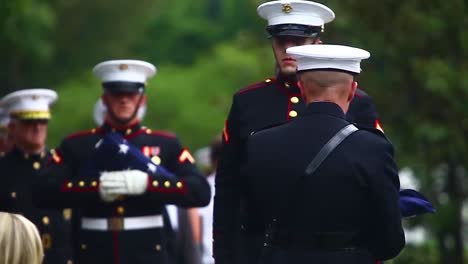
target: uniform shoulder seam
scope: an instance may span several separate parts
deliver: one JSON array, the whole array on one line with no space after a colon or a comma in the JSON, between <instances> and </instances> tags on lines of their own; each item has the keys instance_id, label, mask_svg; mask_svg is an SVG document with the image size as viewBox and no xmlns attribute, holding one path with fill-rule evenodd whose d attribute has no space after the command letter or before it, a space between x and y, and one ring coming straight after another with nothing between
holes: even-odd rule
<instances>
[{"instance_id":1,"label":"uniform shoulder seam","mask_svg":"<svg viewBox=\"0 0 468 264\"><path fill-rule=\"evenodd\" d=\"M361 89L357 89L355 95L355 97L361 98L366 97L370 97L365 91Z\"/></svg>"},{"instance_id":2,"label":"uniform shoulder seam","mask_svg":"<svg viewBox=\"0 0 468 264\"><path fill-rule=\"evenodd\" d=\"M80 131L70 134L65 138L67 139L71 139L80 137L90 135L95 134L100 131L100 128L93 128L88 130Z\"/></svg>"},{"instance_id":3,"label":"uniform shoulder seam","mask_svg":"<svg viewBox=\"0 0 468 264\"><path fill-rule=\"evenodd\" d=\"M256 89L266 87L274 82L274 78L270 78L263 81L252 84L245 87L238 91L237 94L242 94Z\"/></svg>"},{"instance_id":4,"label":"uniform shoulder seam","mask_svg":"<svg viewBox=\"0 0 468 264\"><path fill-rule=\"evenodd\" d=\"M152 130L148 128L143 128L146 134L150 135L154 135L161 136L168 138L175 139L177 138L177 135L174 133L169 131L159 130Z\"/></svg>"}]
</instances>

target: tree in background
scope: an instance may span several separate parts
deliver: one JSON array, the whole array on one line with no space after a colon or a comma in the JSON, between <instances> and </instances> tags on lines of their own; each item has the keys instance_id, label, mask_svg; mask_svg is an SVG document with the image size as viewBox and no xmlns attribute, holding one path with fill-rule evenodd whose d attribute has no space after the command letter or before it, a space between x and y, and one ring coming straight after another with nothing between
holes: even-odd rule
<instances>
[{"instance_id":1,"label":"tree in background","mask_svg":"<svg viewBox=\"0 0 468 264\"><path fill-rule=\"evenodd\" d=\"M37 79L44 73L36 70L41 67L39 66L49 62L53 54L55 46L50 37L55 27L55 15L47 1L21 0L14 1L0 1L0 49L2 61L0 65L0 84L2 95L17 88L24 87L32 84L28 80Z\"/></svg>"},{"instance_id":2,"label":"tree in background","mask_svg":"<svg viewBox=\"0 0 468 264\"><path fill-rule=\"evenodd\" d=\"M81 1L59 0L9 0L0 2L0 46L1 58L5 60L0 66L0 84L2 88L2 94L18 88L45 86L53 86L89 68L100 61L115 58L133 57L129 47L146 36L143 33L150 19L158 15L157 8L159 1L149 0L137 0L133 1L119 0L85 0Z\"/></svg>"}]
</instances>

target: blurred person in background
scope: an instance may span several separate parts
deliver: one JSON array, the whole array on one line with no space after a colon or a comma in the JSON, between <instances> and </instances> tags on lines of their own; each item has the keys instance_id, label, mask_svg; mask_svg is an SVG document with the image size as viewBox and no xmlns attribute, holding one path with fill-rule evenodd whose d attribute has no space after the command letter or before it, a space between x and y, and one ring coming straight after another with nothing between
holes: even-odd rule
<instances>
[{"instance_id":1,"label":"blurred person in background","mask_svg":"<svg viewBox=\"0 0 468 264\"><path fill-rule=\"evenodd\" d=\"M58 148L54 150L51 160L41 176L50 180L46 182L38 181L35 196L41 204L56 207L70 206L79 210L80 219L76 219L78 224L76 256L78 264L98 264L105 263L124 264L171 263L171 257L163 216L166 203L187 207L205 206L210 201L210 187L194 165L195 161L187 148L183 147L175 134L161 131L154 131L141 125L138 115L139 108L147 103L145 92L147 80L156 73L156 68L150 63L137 60L113 60L100 63L94 67L93 72L101 80L103 89L102 99L106 108L106 112L103 125L98 128L73 134L65 138ZM103 141L113 136L125 140L118 145L118 153L106 153L109 157L95 156ZM128 169L131 164L127 155L134 155L133 149L150 161L145 165L145 172L141 169ZM105 165L104 171L85 171L89 164L93 166ZM113 163L118 157L126 157L121 161Z\"/></svg>"},{"instance_id":2,"label":"blurred person in background","mask_svg":"<svg viewBox=\"0 0 468 264\"><path fill-rule=\"evenodd\" d=\"M207 176L207 180L210 186L211 190L212 198L208 206L199 209L201 219L202 241L202 264L214 264L213 252L212 248L213 244L213 207L215 191L215 177L217 165L219 158L221 150L221 136L219 135L214 138L211 143L210 148L209 155L212 166L212 172Z\"/></svg>"},{"instance_id":3,"label":"blurred person in background","mask_svg":"<svg viewBox=\"0 0 468 264\"><path fill-rule=\"evenodd\" d=\"M15 214L0 212L0 264L39 264L43 263L44 252L39 232L34 224L26 218L18 214Z\"/></svg>"},{"instance_id":4,"label":"blurred person in background","mask_svg":"<svg viewBox=\"0 0 468 264\"><path fill-rule=\"evenodd\" d=\"M0 109L0 156L2 156L11 149L11 148L13 144L11 137L9 136L8 129L9 118L8 113L5 109L1 108Z\"/></svg>"},{"instance_id":5,"label":"blurred person in background","mask_svg":"<svg viewBox=\"0 0 468 264\"><path fill-rule=\"evenodd\" d=\"M257 209L245 202L244 176L240 172L240 168L245 160L245 145L251 133L265 128L287 123L297 118L306 108L304 101L301 96L296 77L297 61L285 53L288 47L310 44L322 44L321 36L324 31L325 24L334 20L335 16L334 12L326 6L310 1L292 0L290 1L272 1L260 5L257 10L260 16L268 21L267 32L270 39L278 70L277 76L248 86L237 92L233 97L232 105L223 130L223 145L216 175L216 192L214 206L214 225L213 229L214 239L214 255L217 262L222 263L257 263L263 244L263 235L254 233L262 223L257 222ZM351 103L346 116L349 121L365 127L375 127L378 123L376 109L370 97L363 91L358 89Z\"/></svg>"},{"instance_id":6,"label":"blurred person in background","mask_svg":"<svg viewBox=\"0 0 468 264\"><path fill-rule=\"evenodd\" d=\"M71 213L69 209L60 210L56 209L46 209L38 208L35 204L32 195L34 187L33 185L39 176L40 171L44 168L49 155L46 145L48 123L51 117L50 107L57 99L57 92L47 89L29 89L17 91L7 95L0 101L0 105L7 110L10 119L8 133L12 137L14 144L13 148L0 159L0 169L5 176L0 187L0 210L23 215L30 220L38 227L45 252L44 264L72 264L71 230ZM46 181L48 179L42 178L40 180Z\"/></svg>"}]
</instances>

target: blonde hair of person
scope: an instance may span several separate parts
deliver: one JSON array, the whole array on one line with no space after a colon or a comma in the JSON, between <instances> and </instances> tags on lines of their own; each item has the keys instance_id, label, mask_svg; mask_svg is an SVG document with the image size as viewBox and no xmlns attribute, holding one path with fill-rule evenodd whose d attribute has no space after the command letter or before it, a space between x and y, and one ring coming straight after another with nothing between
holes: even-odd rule
<instances>
[{"instance_id":1,"label":"blonde hair of person","mask_svg":"<svg viewBox=\"0 0 468 264\"><path fill-rule=\"evenodd\" d=\"M41 264L43 259L43 248L39 233L35 225L30 221L21 215L2 212L0 212L0 264Z\"/></svg>"}]
</instances>

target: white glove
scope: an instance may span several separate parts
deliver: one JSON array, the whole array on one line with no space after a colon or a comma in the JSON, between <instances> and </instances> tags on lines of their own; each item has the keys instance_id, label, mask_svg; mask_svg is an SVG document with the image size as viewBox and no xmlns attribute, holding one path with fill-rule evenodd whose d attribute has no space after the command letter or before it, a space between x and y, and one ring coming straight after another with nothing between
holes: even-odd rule
<instances>
[{"instance_id":1,"label":"white glove","mask_svg":"<svg viewBox=\"0 0 468 264\"><path fill-rule=\"evenodd\" d=\"M103 193L107 194L120 195L139 195L143 194L147 190L148 178L148 174L139 170L124 170L122 171L117 171L105 172L101 173L100 180L100 187Z\"/></svg>"},{"instance_id":2,"label":"white glove","mask_svg":"<svg viewBox=\"0 0 468 264\"><path fill-rule=\"evenodd\" d=\"M117 194L114 194L109 192L109 189L104 189L101 184L99 187L99 191L101 199L106 202L110 202L109 203L114 201L121 195Z\"/></svg>"}]
</instances>

